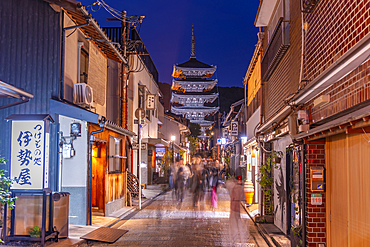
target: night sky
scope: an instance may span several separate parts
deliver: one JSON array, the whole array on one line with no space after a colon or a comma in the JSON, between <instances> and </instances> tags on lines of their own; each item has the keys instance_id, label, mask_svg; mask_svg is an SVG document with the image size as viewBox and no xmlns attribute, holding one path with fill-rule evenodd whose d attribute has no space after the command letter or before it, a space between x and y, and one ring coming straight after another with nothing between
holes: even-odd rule
<instances>
[{"instance_id":1,"label":"night sky","mask_svg":"<svg viewBox=\"0 0 370 247\"><path fill-rule=\"evenodd\" d=\"M218 78L218 86L236 86L243 87L242 81L253 53L257 38L258 29L254 25L254 20L257 12L259 0L234 0L230 1L222 0L211 1L207 0L134 0L129 1L123 0L105 0L106 4L118 11L126 10L128 16L134 15L145 16L141 25L138 29L139 33L151 56L158 70L160 82L172 83L172 73L173 65L182 63L190 59L191 47L191 27L194 23L195 41L195 54L198 61L217 66L216 74L211 78ZM111 26L120 26L120 21L107 21L106 18L114 18L103 7L94 13L89 6L97 0L82 0L81 2L88 10L102 27ZM98 5L93 5L94 10L98 9Z\"/></svg>"}]
</instances>

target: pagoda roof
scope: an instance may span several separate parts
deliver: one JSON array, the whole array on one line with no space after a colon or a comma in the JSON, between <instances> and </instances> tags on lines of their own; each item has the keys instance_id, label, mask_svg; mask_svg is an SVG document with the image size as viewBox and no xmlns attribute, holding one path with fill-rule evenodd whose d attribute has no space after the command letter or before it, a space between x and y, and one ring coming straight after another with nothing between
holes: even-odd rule
<instances>
[{"instance_id":1,"label":"pagoda roof","mask_svg":"<svg viewBox=\"0 0 370 247\"><path fill-rule=\"evenodd\" d=\"M212 125L214 122L215 121L201 120L190 120L190 122L199 124L200 126L204 126L204 127Z\"/></svg>"},{"instance_id":2,"label":"pagoda roof","mask_svg":"<svg viewBox=\"0 0 370 247\"><path fill-rule=\"evenodd\" d=\"M188 61L181 64L176 65L176 67L187 68L215 68L215 66L209 65L205 63L198 61L195 57L191 57Z\"/></svg>"},{"instance_id":3,"label":"pagoda roof","mask_svg":"<svg viewBox=\"0 0 370 247\"><path fill-rule=\"evenodd\" d=\"M175 114L185 114L189 112L196 112L206 114L204 115L212 114L216 113L219 109L219 107L215 107L199 106L181 106L175 107L177 106L172 106L171 108L171 112L173 112Z\"/></svg>"},{"instance_id":4,"label":"pagoda roof","mask_svg":"<svg viewBox=\"0 0 370 247\"><path fill-rule=\"evenodd\" d=\"M204 99L198 103L200 103L204 104L206 102L213 102L219 95L218 93L206 94L198 94L194 93L184 94L172 93L171 100L171 102L175 102L178 100L180 100L180 102L178 103L182 104L186 103L185 101L189 99L191 103L194 103L192 99Z\"/></svg>"}]
</instances>

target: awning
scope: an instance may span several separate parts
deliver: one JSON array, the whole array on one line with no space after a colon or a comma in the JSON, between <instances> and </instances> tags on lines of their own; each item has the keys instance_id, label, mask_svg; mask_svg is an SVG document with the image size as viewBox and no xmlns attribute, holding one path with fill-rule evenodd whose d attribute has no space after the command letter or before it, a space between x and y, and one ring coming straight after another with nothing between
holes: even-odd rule
<instances>
[{"instance_id":1,"label":"awning","mask_svg":"<svg viewBox=\"0 0 370 247\"><path fill-rule=\"evenodd\" d=\"M302 133L293 136L293 139L299 140L300 139L305 139L308 141L315 140L342 133L370 133L370 106L367 106L352 112L327 123L314 128Z\"/></svg>"},{"instance_id":2,"label":"awning","mask_svg":"<svg viewBox=\"0 0 370 247\"><path fill-rule=\"evenodd\" d=\"M54 118L55 120L55 116L52 114L56 114L65 116L93 123L98 123L99 119L99 115L77 106L77 105L68 104L68 103L50 99L50 112Z\"/></svg>"},{"instance_id":3,"label":"awning","mask_svg":"<svg viewBox=\"0 0 370 247\"><path fill-rule=\"evenodd\" d=\"M165 147L163 146L169 147L169 142L166 141L160 138L143 138L142 141L142 143L146 143L150 145L155 145L157 147Z\"/></svg>"},{"instance_id":4,"label":"awning","mask_svg":"<svg viewBox=\"0 0 370 247\"><path fill-rule=\"evenodd\" d=\"M247 147L252 146L257 144L257 140L256 137L252 137L252 138L242 145L245 147Z\"/></svg>"},{"instance_id":5,"label":"awning","mask_svg":"<svg viewBox=\"0 0 370 247\"><path fill-rule=\"evenodd\" d=\"M125 135L131 137L135 136L136 134L133 132L118 125L108 120L105 123L105 128L116 132L120 134Z\"/></svg>"},{"instance_id":6,"label":"awning","mask_svg":"<svg viewBox=\"0 0 370 247\"><path fill-rule=\"evenodd\" d=\"M4 82L0 80L0 98L13 98L20 99L20 101L13 102L5 105L0 106L0 109L2 109L16 105L28 102L29 100L33 98L34 95L22 89L16 87L10 84Z\"/></svg>"},{"instance_id":7,"label":"awning","mask_svg":"<svg viewBox=\"0 0 370 247\"><path fill-rule=\"evenodd\" d=\"M268 25L277 1L275 0L260 0L259 8L258 8L256 17L254 25L257 27L263 27Z\"/></svg>"}]
</instances>

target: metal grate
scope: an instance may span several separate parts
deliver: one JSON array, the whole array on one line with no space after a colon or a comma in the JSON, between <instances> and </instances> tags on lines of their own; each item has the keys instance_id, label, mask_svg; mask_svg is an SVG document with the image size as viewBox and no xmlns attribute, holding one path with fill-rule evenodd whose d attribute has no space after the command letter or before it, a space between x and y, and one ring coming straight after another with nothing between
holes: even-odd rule
<instances>
[{"instance_id":1,"label":"metal grate","mask_svg":"<svg viewBox=\"0 0 370 247\"><path fill-rule=\"evenodd\" d=\"M118 229L105 227L101 227L97 229L79 238L81 238L81 239L97 241L111 243L113 243L119 238L123 235L129 231L127 230Z\"/></svg>"}]
</instances>

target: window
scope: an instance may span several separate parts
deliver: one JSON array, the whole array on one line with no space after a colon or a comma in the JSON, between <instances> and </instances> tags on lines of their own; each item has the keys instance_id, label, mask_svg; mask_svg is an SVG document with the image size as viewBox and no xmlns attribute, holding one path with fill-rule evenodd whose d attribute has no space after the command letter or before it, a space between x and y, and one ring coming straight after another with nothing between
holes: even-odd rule
<instances>
[{"instance_id":1,"label":"window","mask_svg":"<svg viewBox=\"0 0 370 247\"><path fill-rule=\"evenodd\" d=\"M88 54L85 50L81 48L80 59L80 82L83 83L87 83L88 75Z\"/></svg>"},{"instance_id":2,"label":"window","mask_svg":"<svg viewBox=\"0 0 370 247\"><path fill-rule=\"evenodd\" d=\"M109 139L109 172L122 172L122 167L123 159L121 149L122 151L121 145L122 141L121 139L110 136Z\"/></svg>"}]
</instances>

